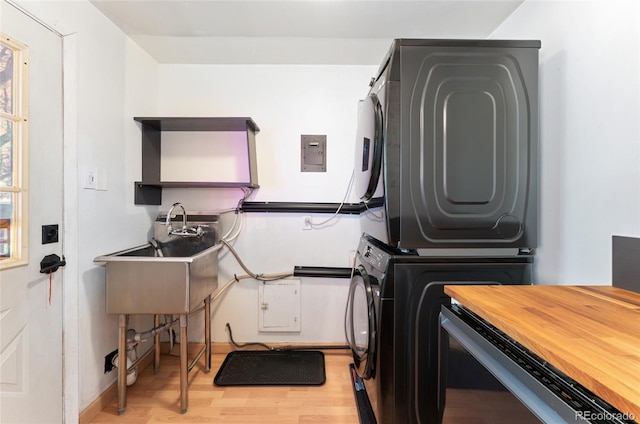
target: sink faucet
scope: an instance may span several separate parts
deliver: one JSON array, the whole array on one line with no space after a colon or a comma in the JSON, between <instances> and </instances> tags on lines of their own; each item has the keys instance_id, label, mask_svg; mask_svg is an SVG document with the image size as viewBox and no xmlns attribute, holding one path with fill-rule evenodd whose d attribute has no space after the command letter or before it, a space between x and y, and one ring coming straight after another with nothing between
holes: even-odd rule
<instances>
[{"instance_id":1,"label":"sink faucet","mask_svg":"<svg viewBox=\"0 0 640 424\"><path fill-rule=\"evenodd\" d=\"M200 225L195 228L187 229L187 215L186 211L184 207L180 202L177 202L172 205L167 214L166 219L165 225L167 226L167 235L190 236L201 236L204 232ZM178 230L172 228L171 221L171 215L173 211L176 207L180 207L182 209L183 219L183 224L182 228Z\"/></svg>"},{"instance_id":2,"label":"sink faucet","mask_svg":"<svg viewBox=\"0 0 640 424\"><path fill-rule=\"evenodd\" d=\"M175 202L171 207L168 212L166 217L166 221L165 225L167 226L167 231L168 235L172 235L179 232L173 229L171 223L171 216L173 211L176 207L180 207L182 209L183 217L183 226L181 232L186 231L187 225L187 216L186 211L184 207L180 202Z\"/></svg>"}]
</instances>

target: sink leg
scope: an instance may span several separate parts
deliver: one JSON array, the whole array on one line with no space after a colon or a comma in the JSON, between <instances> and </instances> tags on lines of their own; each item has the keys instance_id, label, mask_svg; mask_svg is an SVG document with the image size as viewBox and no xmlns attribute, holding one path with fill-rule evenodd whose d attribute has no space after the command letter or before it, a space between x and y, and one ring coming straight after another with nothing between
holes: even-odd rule
<instances>
[{"instance_id":1,"label":"sink leg","mask_svg":"<svg viewBox=\"0 0 640 424\"><path fill-rule=\"evenodd\" d=\"M211 294L204 299L205 307L205 321L204 325L205 337L205 373L210 373L211 367L211 356L212 352L211 343L211 311L210 307L211 299Z\"/></svg>"},{"instance_id":2,"label":"sink leg","mask_svg":"<svg viewBox=\"0 0 640 424\"><path fill-rule=\"evenodd\" d=\"M118 378L117 382L118 390L118 413L123 414L126 409L126 396L127 362L127 342L126 338L127 328L127 315L123 314L119 314L119 334L118 357Z\"/></svg>"},{"instance_id":3,"label":"sink leg","mask_svg":"<svg viewBox=\"0 0 640 424\"><path fill-rule=\"evenodd\" d=\"M154 337L154 374L158 375L160 368L160 335L156 334ZM160 323L160 317L157 313L154 316L154 328L159 327Z\"/></svg>"},{"instance_id":4,"label":"sink leg","mask_svg":"<svg viewBox=\"0 0 640 424\"><path fill-rule=\"evenodd\" d=\"M187 392L188 388L188 349L187 326L187 322L188 316L183 314L184 315L180 315L180 390L181 412L186 414L188 406L188 396Z\"/></svg>"}]
</instances>

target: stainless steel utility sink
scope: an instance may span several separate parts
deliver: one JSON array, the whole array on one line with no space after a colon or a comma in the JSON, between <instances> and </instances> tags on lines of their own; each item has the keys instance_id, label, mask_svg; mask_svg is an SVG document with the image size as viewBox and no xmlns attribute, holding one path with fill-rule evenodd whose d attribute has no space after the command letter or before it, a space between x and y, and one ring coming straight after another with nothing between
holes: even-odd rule
<instances>
[{"instance_id":1,"label":"stainless steel utility sink","mask_svg":"<svg viewBox=\"0 0 640 424\"><path fill-rule=\"evenodd\" d=\"M179 315L180 331L180 401L182 414L187 411L188 399L188 372L205 353L205 372L209 373L211 366L211 316L210 312L211 294L218 287L219 215L187 212L182 203L175 203L168 212L157 217L154 226L155 234L150 243L94 258L94 262L104 264L106 268L106 313L118 315L119 334L118 353L118 411L121 415L126 410L127 350L127 314L153 314L155 328L159 328L159 315ZM204 308L204 346L197 354L192 364L188 366L188 336L187 332L188 314L199 312ZM156 334L154 338L154 371L159 372L160 352L160 337ZM171 214L178 206L182 212L180 216Z\"/></svg>"},{"instance_id":2,"label":"stainless steel utility sink","mask_svg":"<svg viewBox=\"0 0 640 424\"><path fill-rule=\"evenodd\" d=\"M110 314L187 314L202 305L202 301L218 287L218 217L214 216L205 221L202 217L192 217L196 220L188 222L189 228L201 228L200 235L181 235L173 236L167 235L166 227L162 223L167 215L158 217L156 224L156 235L150 243L94 258L95 263L104 263L106 267L106 312Z\"/></svg>"}]
</instances>

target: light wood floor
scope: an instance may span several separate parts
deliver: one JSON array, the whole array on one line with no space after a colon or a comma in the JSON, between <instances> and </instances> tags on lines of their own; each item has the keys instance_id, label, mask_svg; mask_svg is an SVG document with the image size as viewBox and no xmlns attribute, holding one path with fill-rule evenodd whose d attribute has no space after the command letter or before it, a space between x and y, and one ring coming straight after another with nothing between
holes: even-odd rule
<instances>
[{"instance_id":1,"label":"light wood floor","mask_svg":"<svg viewBox=\"0 0 640 424\"><path fill-rule=\"evenodd\" d=\"M196 365L189 374L188 411L184 414L180 414L179 387L179 357L162 354L159 374L154 376L153 365L142 370L135 383L127 389L127 410L120 416L117 411L117 399L113 401L92 419L90 423L131 423L141 424L162 423L178 423L295 424L307 423L358 424L358 419L348 365L353 360L348 350L325 350L326 383L321 386L311 386L267 387L263 386L221 387L213 385L213 379L227 354L213 352L211 373L206 374L200 364Z\"/></svg>"}]
</instances>

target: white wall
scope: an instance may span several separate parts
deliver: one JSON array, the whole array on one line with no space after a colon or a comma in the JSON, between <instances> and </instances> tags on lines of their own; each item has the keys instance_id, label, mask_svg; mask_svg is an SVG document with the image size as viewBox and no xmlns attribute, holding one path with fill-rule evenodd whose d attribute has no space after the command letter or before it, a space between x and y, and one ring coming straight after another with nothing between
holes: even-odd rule
<instances>
[{"instance_id":1,"label":"white wall","mask_svg":"<svg viewBox=\"0 0 640 424\"><path fill-rule=\"evenodd\" d=\"M146 242L152 218L157 214L157 208L133 206L133 181L140 178L140 145L139 132L132 118L133 113L155 115L158 102L157 64L87 1L20 1L21 6L64 34L75 34L74 58L67 58L64 63L72 63L77 76L74 89L75 98L65 100L76 106L67 110L76 112L75 140L70 144L65 140L66 157L77 157L77 163L65 163L65 167L78 167L77 181L65 181L65 187L71 187L74 193L66 193L65 199L77 199L76 222L68 223L78 233L65 240L64 249L67 260L77 272L65 274L64 286L74 294L69 297L77 299L77 316L66 316L65 320L77 321L79 343L77 351L68 350L66 354L77 355L78 371L65 370L65 378L75 375L78 380L78 411L65 411L66 420L71 422L116 379L116 373L104 374L104 356L117 347L117 318L105 314L105 288L104 269L92 262L96 256ZM107 191L86 190L81 187L81 175L90 167L99 167L106 171L108 184Z\"/></svg>"},{"instance_id":2,"label":"white wall","mask_svg":"<svg viewBox=\"0 0 640 424\"><path fill-rule=\"evenodd\" d=\"M139 178L140 160L139 133L132 118L133 112L154 114L157 103L157 64L88 4L81 20L84 24L79 31L79 72L78 161L82 175L83 165L105 169L108 180L108 191L95 191L78 188L79 221L78 262L82 270L79 282L80 300L80 410L84 408L115 380L115 373L103 375L104 356L117 347L117 317L105 314L105 278L104 267L97 266L92 262L96 256L145 243L156 208L135 207L133 203L133 181ZM100 53L96 55L96 46L100 46Z\"/></svg>"},{"instance_id":3,"label":"white wall","mask_svg":"<svg viewBox=\"0 0 640 424\"><path fill-rule=\"evenodd\" d=\"M160 111L162 116L251 116L261 129L256 137L258 172L260 187L250 199L259 201L342 202L352 173L358 100L366 95L369 81L378 66L306 66L287 65L217 66L160 65ZM332 225L321 229L303 230L304 214L246 213L244 230L234 246L244 261L255 273L275 273L291 271L295 265L312 266L349 267L350 253L356 249L360 234L358 217L343 215ZM301 333L268 334L258 332L258 283L254 280L244 280L232 289L215 308L212 328L214 341L229 341L225 326L229 321L237 341L267 341L344 343L344 315L349 279L303 278L301 292ZM219 210L235 206L242 193L238 190L201 189L193 190L165 190L163 198L164 209L178 200L192 210ZM301 134L327 134L327 173L301 173L300 168L300 138ZM231 255L222 254L220 266L220 286L237 274L245 274ZM190 322L192 338L202 339L200 320L196 318ZM328 215L313 216L314 221L323 221ZM225 230L232 216L225 216Z\"/></svg>"},{"instance_id":4,"label":"white wall","mask_svg":"<svg viewBox=\"0 0 640 424\"><path fill-rule=\"evenodd\" d=\"M133 205L133 182L140 177L140 132L131 118L136 115L195 116L252 116L261 128L257 138L260 188L251 199L263 201L341 201L353 166L356 102L365 95L368 81L378 66L159 66L85 1L18 1L21 5L65 34L75 32L77 41L77 141L74 146L81 177L84 167L100 167L107 171L108 191L102 192L83 190L78 180L65 184L76 188L78 207L77 237L64 247L68 262L77 264L78 279L64 283L75 290L78 299L79 357L79 413L116 379L114 373L103 375L104 356L116 347L117 322L104 311L104 270L92 264L95 256L145 242L158 208ZM493 38L541 38L542 234L535 267L538 283L609 284L611 234L638 235L640 204L638 155L639 132L639 14L636 2L526 2L494 33ZM345 216L327 229L302 231L303 216L295 214L246 214L246 226L235 247L252 270L264 273L289 270L295 265L348 266L349 253L356 248L359 232L354 217ZM227 341L224 322L230 322L237 340L340 342L347 285L345 280L303 279L302 333L268 336L257 333L257 290L254 281L242 281L216 308L214 318L214 341ZM299 173L299 135L310 133L328 134L328 172L315 174ZM166 190L163 205L179 200L192 209L219 209L236 203L239 192L204 190ZM227 253L221 260L221 284L241 270Z\"/></svg>"},{"instance_id":5,"label":"white wall","mask_svg":"<svg viewBox=\"0 0 640 424\"><path fill-rule=\"evenodd\" d=\"M541 40L540 61L541 215L540 245L535 258L535 281L540 284L611 284L611 235L638 236L640 231L639 175L640 115L640 44L639 39L640 17L638 1L528 1L524 3L492 34L492 38L503 39L512 38Z\"/></svg>"}]
</instances>

